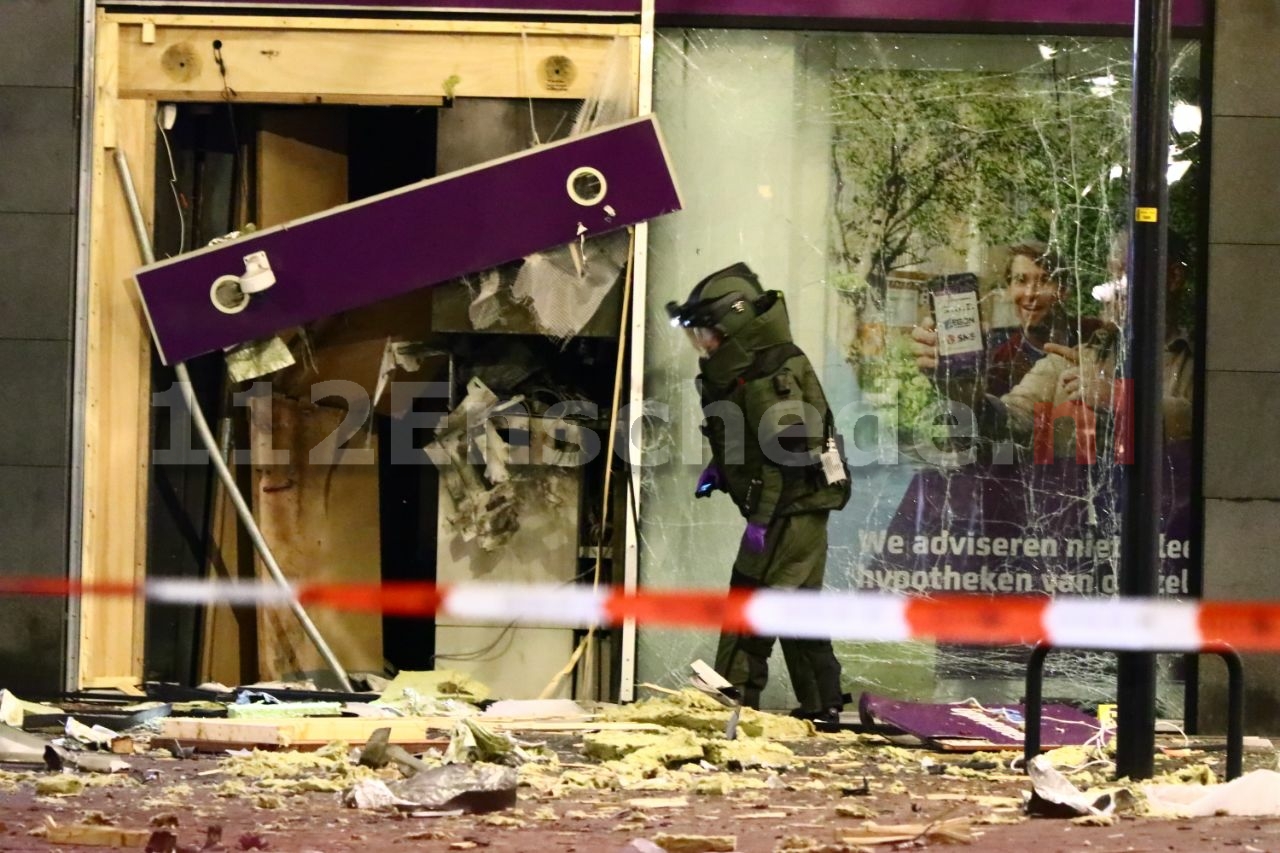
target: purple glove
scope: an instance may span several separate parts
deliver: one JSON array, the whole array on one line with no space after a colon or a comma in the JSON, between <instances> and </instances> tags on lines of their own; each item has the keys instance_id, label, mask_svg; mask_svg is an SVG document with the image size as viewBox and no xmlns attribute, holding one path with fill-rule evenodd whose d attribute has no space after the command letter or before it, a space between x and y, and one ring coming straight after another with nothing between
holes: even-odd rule
<instances>
[{"instance_id":1,"label":"purple glove","mask_svg":"<svg viewBox=\"0 0 1280 853\"><path fill-rule=\"evenodd\" d=\"M757 554L761 553L765 550L766 544L767 525L756 523L749 523L747 526L743 536L743 543L748 550Z\"/></svg>"},{"instance_id":2,"label":"purple glove","mask_svg":"<svg viewBox=\"0 0 1280 853\"><path fill-rule=\"evenodd\" d=\"M698 479L695 491L695 498L709 497L712 491L723 490L724 481L722 473L717 464L713 463L705 468Z\"/></svg>"}]
</instances>

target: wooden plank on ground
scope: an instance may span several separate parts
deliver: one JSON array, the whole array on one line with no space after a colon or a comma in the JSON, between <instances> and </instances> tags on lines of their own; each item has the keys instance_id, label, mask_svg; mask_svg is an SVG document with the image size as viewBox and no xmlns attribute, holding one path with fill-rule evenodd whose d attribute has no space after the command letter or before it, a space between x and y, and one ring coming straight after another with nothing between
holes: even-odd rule
<instances>
[{"instance_id":1,"label":"wooden plank on ground","mask_svg":"<svg viewBox=\"0 0 1280 853\"><path fill-rule=\"evenodd\" d=\"M185 746L196 746L204 742L236 746L256 745L280 748L302 748L340 741L355 744L364 743L378 728L391 728L390 742L402 744L432 742L426 733L452 730L458 719L449 717L375 718L359 717L287 719L274 722L220 719L170 717L161 720L159 737L176 739ZM564 721L528 719L478 718L480 724L493 730L521 732L662 731L662 727L655 724L617 721Z\"/></svg>"},{"instance_id":2,"label":"wooden plank on ground","mask_svg":"<svg viewBox=\"0 0 1280 853\"><path fill-rule=\"evenodd\" d=\"M160 737L174 738L184 745L194 745L202 741L212 741L241 745L249 744L282 747L337 741L363 744L376 729L386 727L391 729L390 742L399 744L429 741L426 735L430 722L437 728L451 727L452 722L444 718L391 718L381 719L350 717L289 719L276 721L188 718L170 717L160 721Z\"/></svg>"}]
</instances>

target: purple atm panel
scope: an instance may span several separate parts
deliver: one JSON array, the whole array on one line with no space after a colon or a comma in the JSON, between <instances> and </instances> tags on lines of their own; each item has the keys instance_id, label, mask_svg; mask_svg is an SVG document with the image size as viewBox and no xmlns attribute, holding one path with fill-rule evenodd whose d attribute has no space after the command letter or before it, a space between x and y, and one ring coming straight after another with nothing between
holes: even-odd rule
<instances>
[{"instance_id":1,"label":"purple atm panel","mask_svg":"<svg viewBox=\"0 0 1280 853\"><path fill-rule=\"evenodd\" d=\"M681 200L656 120L648 116L442 176L145 267L134 274L157 348L166 365L274 334L281 330L505 263L588 236L615 230L680 209Z\"/></svg>"}]
</instances>

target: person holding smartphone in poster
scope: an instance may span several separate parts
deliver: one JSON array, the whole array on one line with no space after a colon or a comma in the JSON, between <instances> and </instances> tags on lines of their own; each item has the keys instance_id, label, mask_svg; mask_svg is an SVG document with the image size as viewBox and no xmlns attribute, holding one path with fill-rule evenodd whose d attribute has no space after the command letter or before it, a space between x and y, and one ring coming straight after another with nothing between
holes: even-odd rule
<instances>
[{"instance_id":1,"label":"person holding smartphone in poster","mask_svg":"<svg viewBox=\"0 0 1280 853\"><path fill-rule=\"evenodd\" d=\"M1064 308L1063 301L1067 293L1069 275L1057 254L1042 242L1028 240L1011 245L1004 271L1005 286L1000 294L1016 311L1019 324L1007 333L992 332L985 348L984 386L987 393L998 397L1010 391L1054 347L1074 347L1081 341L1086 341L1105 323L1097 318L1074 316ZM939 367L938 350L938 332L934 319L912 329L911 335L917 364L922 370L933 372Z\"/></svg>"},{"instance_id":2,"label":"person holding smartphone in poster","mask_svg":"<svg viewBox=\"0 0 1280 853\"><path fill-rule=\"evenodd\" d=\"M747 264L738 263L709 275L696 285L685 302L666 305L673 324L685 330L698 353L700 370L697 382L706 419L702 428L711 450L711 461L698 480L694 495L701 499L721 490L729 495L747 523L731 571L730 588L822 589L827 556L827 526L830 512L845 507L852 488L825 394L812 364L792 339L785 302L780 291L765 291ZM780 643L800 708L794 713L824 725L837 724L843 705L841 670L829 639L782 638ZM721 633L715 669L739 690L744 705L757 708L768 679L768 660L776 638Z\"/></svg>"},{"instance_id":3,"label":"person holding smartphone in poster","mask_svg":"<svg viewBox=\"0 0 1280 853\"><path fill-rule=\"evenodd\" d=\"M1043 354L1006 393L995 393L992 385L974 398L966 394L963 403L976 405L978 429L987 438L1011 437L1019 445L1034 441L1036 408L1049 404L1054 412L1073 403L1082 403L1094 412L1113 415L1123 396L1119 370L1124 351L1122 336L1126 298L1125 268L1128 235L1123 231L1113 243L1110 265L1119 278L1098 291L1108 297L1108 308L1121 325L1098 321L1084 343L1072 345L1048 340L1043 346ZM1186 290L1189 248L1185 239L1171 230L1168 237L1166 344L1164 363L1164 410L1165 441L1172 442L1189 439L1191 431L1191 399L1194 358L1188 336L1180 329L1181 299ZM937 333L919 328L913 335L917 366L925 372L938 368ZM1054 417L1054 451L1059 454L1072 452L1077 439L1071 418Z\"/></svg>"}]
</instances>

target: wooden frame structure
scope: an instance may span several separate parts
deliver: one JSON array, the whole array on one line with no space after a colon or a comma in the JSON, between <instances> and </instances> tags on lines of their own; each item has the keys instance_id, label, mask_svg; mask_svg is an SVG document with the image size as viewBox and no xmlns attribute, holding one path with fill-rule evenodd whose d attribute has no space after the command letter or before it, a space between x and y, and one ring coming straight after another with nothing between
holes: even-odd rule
<instances>
[{"instance_id":1,"label":"wooden frame structure","mask_svg":"<svg viewBox=\"0 0 1280 853\"><path fill-rule=\"evenodd\" d=\"M629 39L634 81L641 79L640 23L595 23L124 14L98 12L96 29L87 305L81 577L86 583L137 582L146 577L147 507L150 449L150 339L130 276L142 263L113 159L116 149L127 156L147 221L153 218L157 107L163 102L220 102L282 104L439 105L454 97L552 98L581 99L589 95L614 38ZM143 675L144 606L139 599L90 597L80 603L78 669L71 680L80 688L133 686Z\"/></svg>"}]
</instances>

